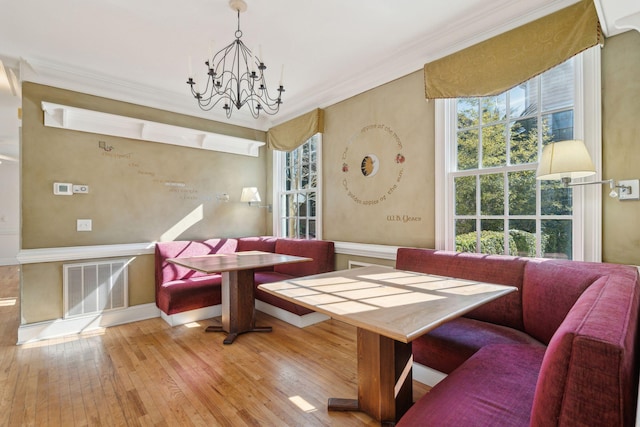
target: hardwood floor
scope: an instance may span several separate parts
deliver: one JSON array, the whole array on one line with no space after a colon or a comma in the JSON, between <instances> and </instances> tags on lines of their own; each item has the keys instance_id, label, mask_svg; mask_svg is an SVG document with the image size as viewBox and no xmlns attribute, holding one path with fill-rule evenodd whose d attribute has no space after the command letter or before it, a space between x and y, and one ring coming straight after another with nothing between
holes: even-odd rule
<instances>
[{"instance_id":1,"label":"hardwood floor","mask_svg":"<svg viewBox=\"0 0 640 427\"><path fill-rule=\"evenodd\" d=\"M355 328L333 320L300 329L258 312L259 323L273 326L273 333L253 333L241 335L233 345L222 346L223 334L202 332L212 321L205 321L195 325L170 327L159 318L114 327L83 335L16 346L20 315L19 305L18 266L0 267L0 426L348 426L374 426L379 424L363 413L328 412L326 406L328 397L357 397ZM428 391L428 387L414 381L415 398Z\"/></svg>"}]
</instances>

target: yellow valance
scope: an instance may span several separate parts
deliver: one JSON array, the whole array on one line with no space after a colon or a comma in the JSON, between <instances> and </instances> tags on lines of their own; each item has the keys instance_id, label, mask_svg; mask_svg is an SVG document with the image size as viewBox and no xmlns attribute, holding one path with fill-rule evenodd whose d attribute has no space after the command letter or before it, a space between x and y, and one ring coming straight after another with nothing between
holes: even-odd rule
<instances>
[{"instance_id":1,"label":"yellow valance","mask_svg":"<svg viewBox=\"0 0 640 427\"><path fill-rule=\"evenodd\" d=\"M573 5L453 54L424 65L426 99L497 95L559 64L588 48L603 43L603 38L595 7L592 0L583 0Z\"/></svg>"},{"instance_id":2,"label":"yellow valance","mask_svg":"<svg viewBox=\"0 0 640 427\"><path fill-rule=\"evenodd\" d=\"M269 129L267 136L267 145L269 149L284 151L291 151L306 142L309 138L317 133L324 131L324 110L317 109Z\"/></svg>"}]
</instances>

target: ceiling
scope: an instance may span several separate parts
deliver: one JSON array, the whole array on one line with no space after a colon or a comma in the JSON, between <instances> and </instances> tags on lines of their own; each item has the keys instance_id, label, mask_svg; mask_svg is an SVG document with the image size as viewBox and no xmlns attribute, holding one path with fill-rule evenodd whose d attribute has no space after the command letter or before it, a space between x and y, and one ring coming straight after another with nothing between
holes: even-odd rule
<instances>
[{"instance_id":1,"label":"ceiling","mask_svg":"<svg viewBox=\"0 0 640 427\"><path fill-rule=\"evenodd\" d=\"M3 3L0 19L0 59L22 79L120 100L263 130L317 107L324 107L420 69L425 63L573 4L576 0L360 0L247 0L249 10L242 14L240 23L244 43L254 51L262 50L267 68L266 77L268 85L277 85L283 64L285 93L280 113L255 120L245 110L235 111L229 120L221 108L206 113L200 110L189 93L186 83L190 56L196 80L205 74L204 60L213 41L215 51L232 42L237 24L235 11L230 9L227 0L23 0ZM18 157L18 127L17 110L21 100L5 92L0 94L0 156ZM629 29L617 26L621 18L639 19L640 9L637 0L594 0L607 36Z\"/></svg>"}]
</instances>

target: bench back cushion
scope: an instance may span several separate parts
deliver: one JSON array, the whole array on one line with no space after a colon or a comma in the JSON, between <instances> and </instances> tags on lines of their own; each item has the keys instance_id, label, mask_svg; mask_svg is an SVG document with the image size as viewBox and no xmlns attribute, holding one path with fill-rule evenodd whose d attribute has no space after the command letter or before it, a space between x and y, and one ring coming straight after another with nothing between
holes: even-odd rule
<instances>
[{"instance_id":1,"label":"bench back cushion","mask_svg":"<svg viewBox=\"0 0 640 427\"><path fill-rule=\"evenodd\" d=\"M279 238L275 245L275 253L312 258L314 261L277 265L273 267L275 272L292 276L298 277L334 271L335 259L335 255L334 242L330 241L295 239L287 239Z\"/></svg>"},{"instance_id":2,"label":"bench back cushion","mask_svg":"<svg viewBox=\"0 0 640 427\"><path fill-rule=\"evenodd\" d=\"M275 253L275 246L277 239L276 237L268 236L262 236L260 237L243 237L238 239L237 252L248 251L257 251L268 252ZM273 266L269 266L256 269L254 271L273 271Z\"/></svg>"},{"instance_id":3,"label":"bench back cushion","mask_svg":"<svg viewBox=\"0 0 640 427\"><path fill-rule=\"evenodd\" d=\"M202 241L182 241L160 242L156 243L155 254L156 282L157 287L161 284L176 280L180 280L202 276L206 274L167 262L166 258L181 258L211 254L216 253L232 253L236 251L237 243L237 239L210 239Z\"/></svg>"},{"instance_id":4,"label":"bench back cushion","mask_svg":"<svg viewBox=\"0 0 640 427\"><path fill-rule=\"evenodd\" d=\"M490 302L464 315L467 317L523 330L522 309L522 291L524 271L526 260L521 258L504 256L494 256L481 254L459 253L427 249L405 248L399 248L397 252L396 267L398 269L478 281L518 287L518 292L514 292Z\"/></svg>"},{"instance_id":5,"label":"bench back cushion","mask_svg":"<svg viewBox=\"0 0 640 427\"><path fill-rule=\"evenodd\" d=\"M562 260L531 259L525 268L523 296L523 316L525 332L547 345L556 331L571 308L585 290L606 272L606 269L601 270L601 264Z\"/></svg>"},{"instance_id":6,"label":"bench back cushion","mask_svg":"<svg viewBox=\"0 0 640 427\"><path fill-rule=\"evenodd\" d=\"M550 341L542 363L533 403L531 426L572 426L581 425L632 426L634 422L637 394L638 363L638 314L640 303L640 288L637 269L630 267L618 266L624 272L601 277L582 293Z\"/></svg>"}]
</instances>

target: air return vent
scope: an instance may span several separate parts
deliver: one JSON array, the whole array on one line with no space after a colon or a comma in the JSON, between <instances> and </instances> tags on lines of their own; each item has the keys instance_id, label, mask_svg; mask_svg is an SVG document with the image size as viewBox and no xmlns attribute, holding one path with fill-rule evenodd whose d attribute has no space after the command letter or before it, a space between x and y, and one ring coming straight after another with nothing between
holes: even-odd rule
<instances>
[{"instance_id":1,"label":"air return vent","mask_svg":"<svg viewBox=\"0 0 640 427\"><path fill-rule=\"evenodd\" d=\"M127 271L128 259L116 259L107 261L72 264L63 264L64 293L64 306L65 318L98 313L110 310L127 308L128 304L128 282Z\"/></svg>"}]
</instances>

